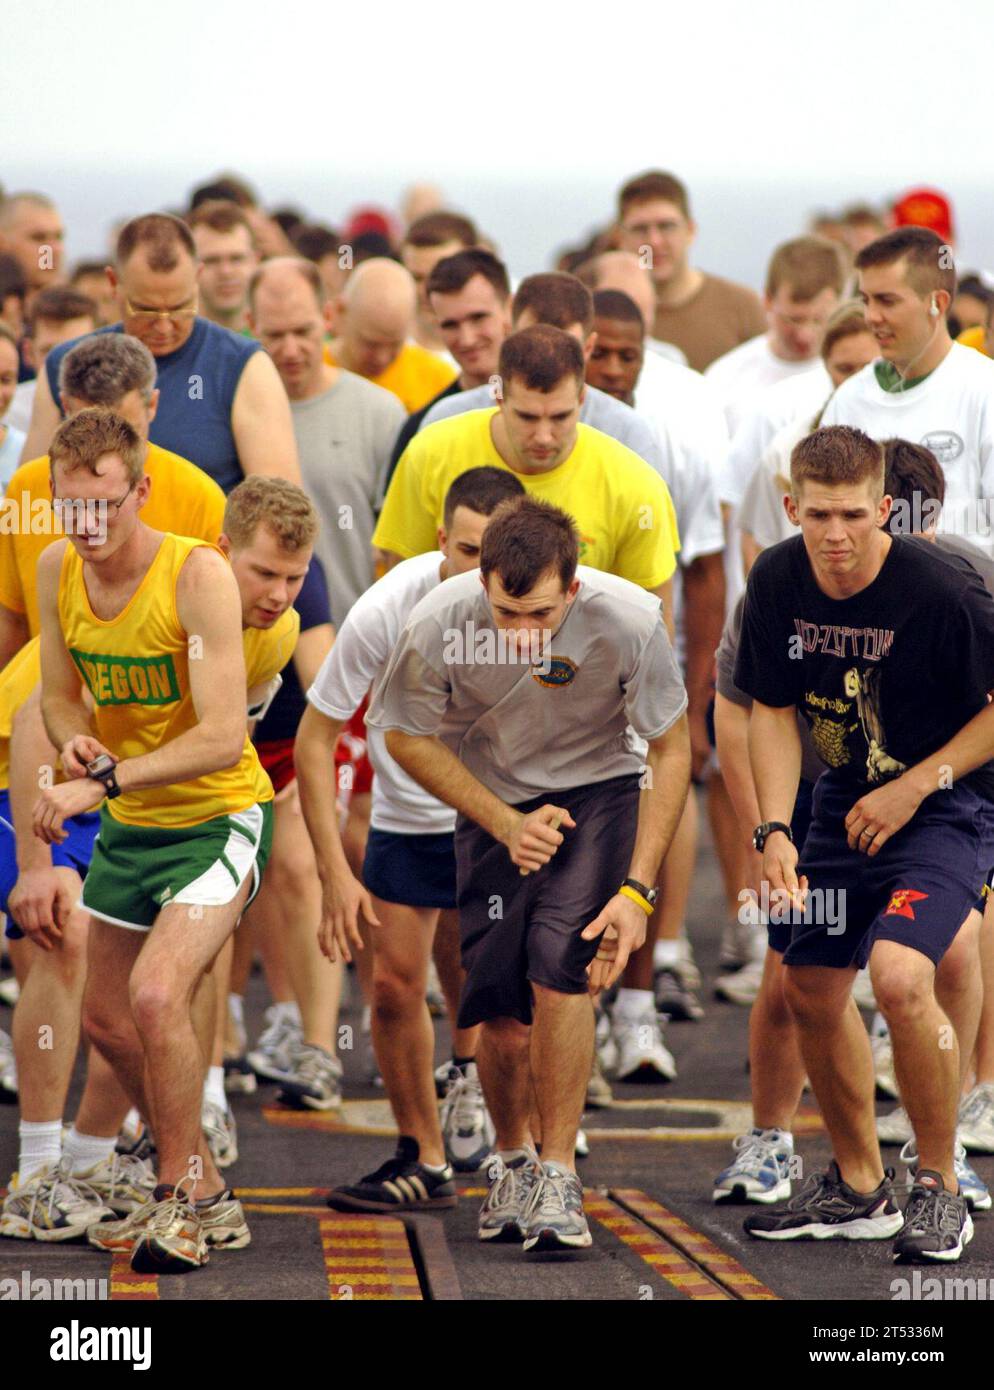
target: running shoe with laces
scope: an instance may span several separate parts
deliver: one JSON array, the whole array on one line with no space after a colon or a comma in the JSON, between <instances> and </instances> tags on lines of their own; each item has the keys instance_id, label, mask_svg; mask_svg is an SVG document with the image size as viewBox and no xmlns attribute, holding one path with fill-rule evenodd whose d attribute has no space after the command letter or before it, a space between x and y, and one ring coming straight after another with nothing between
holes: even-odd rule
<instances>
[{"instance_id":1,"label":"running shoe with laces","mask_svg":"<svg viewBox=\"0 0 994 1390\"><path fill-rule=\"evenodd\" d=\"M294 1051L303 1040L301 1025L279 1005L271 1005L265 1012L266 1026L259 1038L254 1049L247 1054L247 1060L257 1076L267 1080L282 1082L291 1075Z\"/></svg>"},{"instance_id":2,"label":"running shoe with laces","mask_svg":"<svg viewBox=\"0 0 994 1390\"><path fill-rule=\"evenodd\" d=\"M957 1133L959 1139L967 1150L983 1153L994 1153L994 1083L988 1082L976 1085L960 1102Z\"/></svg>"},{"instance_id":3,"label":"running shoe with laces","mask_svg":"<svg viewBox=\"0 0 994 1390\"><path fill-rule=\"evenodd\" d=\"M502 1242L521 1242L524 1238L522 1224L524 1211L535 1183L544 1175L538 1156L528 1150L521 1150L509 1161L499 1154L494 1155L488 1168L489 1191L480 1209L478 1221L478 1236L480 1240Z\"/></svg>"},{"instance_id":4,"label":"running shoe with laces","mask_svg":"<svg viewBox=\"0 0 994 1390\"><path fill-rule=\"evenodd\" d=\"M893 1049L889 1033L870 1037L871 1052L873 1060L876 1089L888 1098L897 1099L900 1093L894 1068Z\"/></svg>"},{"instance_id":5,"label":"running shoe with laces","mask_svg":"<svg viewBox=\"0 0 994 1390\"><path fill-rule=\"evenodd\" d=\"M254 1094L257 1090L258 1083L256 1075L245 1053L237 1056L225 1056L223 1060L224 1078L224 1088L227 1094Z\"/></svg>"},{"instance_id":6,"label":"running shoe with laces","mask_svg":"<svg viewBox=\"0 0 994 1390\"><path fill-rule=\"evenodd\" d=\"M210 1100L205 1100L202 1109L202 1127L215 1163L219 1169L227 1168L238 1160L237 1128L234 1116L229 1105L223 1107Z\"/></svg>"},{"instance_id":7,"label":"running shoe with laces","mask_svg":"<svg viewBox=\"0 0 994 1390\"><path fill-rule=\"evenodd\" d=\"M436 1068L433 1074L437 1100L444 1100L448 1087L451 1073L455 1065L453 1060L449 1059Z\"/></svg>"},{"instance_id":8,"label":"running shoe with laces","mask_svg":"<svg viewBox=\"0 0 994 1390\"><path fill-rule=\"evenodd\" d=\"M965 1195L953 1195L946 1190L941 1175L931 1170L919 1169L905 1210L903 1225L893 1247L894 1260L899 1263L936 1262L953 1262L958 1260L973 1237L974 1229Z\"/></svg>"},{"instance_id":9,"label":"running shoe with laces","mask_svg":"<svg viewBox=\"0 0 994 1390\"><path fill-rule=\"evenodd\" d=\"M596 1010L595 1037L595 1050L600 1065L604 1073L613 1073L618 1061L618 1049L612 1028L612 1018L605 1008L599 1005Z\"/></svg>"},{"instance_id":10,"label":"running shoe with laces","mask_svg":"<svg viewBox=\"0 0 994 1390\"><path fill-rule=\"evenodd\" d=\"M666 1016L672 1021L699 1021L704 1015L704 1011L694 990L687 985L678 966L672 965L657 969L654 973L654 990L655 1006L658 1012Z\"/></svg>"},{"instance_id":11,"label":"running shoe with laces","mask_svg":"<svg viewBox=\"0 0 994 1390\"><path fill-rule=\"evenodd\" d=\"M715 981L714 990L716 997L741 1006L751 1006L758 995L764 973L765 955L748 962L736 972L719 976Z\"/></svg>"},{"instance_id":12,"label":"running shoe with laces","mask_svg":"<svg viewBox=\"0 0 994 1390\"><path fill-rule=\"evenodd\" d=\"M593 1243L583 1209L583 1186L576 1174L556 1163L544 1162L520 1217L524 1251L542 1251L587 1248Z\"/></svg>"},{"instance_id":13,"label":"running shoe with laces","mask_svg":"<svg viewBox=\"0 0 994 1390\"><path fill-rule=\"evenodd\" d=\"M419 1162L419 1144L410 1136L400 1136L395 1154L376 1170L360 1179L358 1183L334 1188L326 1200L331 1209L343 1211L388 1212L452 1208L457 1205L458 1199L452 1167L448 1165L440 1171L434 1171Z\"/></svg>"},{"instance_id":14,"label":"running shoe with laces","mask_svg":"<svg viewBox=\"0 0 994 1390\"><path fill-rule=\"evenodd\" d=\"M968 1161L966 1149L961 1142L957 1141L954 1148L954 1169L960 1193L966 1201L970 1211L989 1211L992 1206L992 1198L989 1189ZM916 1140L912 1138L901 1149L900 1160L907 1165L908 1179L909 1185L914 1183L918 1165Z\"/></svg>"},{"instance_id":15,"label":"running shoe with laces","mask_svg":"<svg viewBox=\"0 0 994 1390\"><path fill-rule=\"evenodd\" d=\"M911 1122L904 1107L899 1106L888 1114L876 1117L876 1129L879 1142L883 1145L902 1145L908 1142L913 1136Z\"/></svg>"},{"instance_id":16,"label":"running shoe with laces","mask_svg":"<svg viewBox=\"0 0 994 1390\"><path fill-rule=\"evenodd\" d=\"M677 1073L675 1060L665 1045L660 1021L654 1006L650 1004L642 1013L632 1018L625 1018L616 1010L613 1021L613 1031L618 1051L618 1061L615 1075L618 1080L639 1083L675 1080Z\"/></svg>"},{"instance_id":17,"label":"running shoe with laces","mask_svg":"<svg viewBox=\"0 0 994 1390\"><path fill-rule=\"evenodd\" d=\"M0 1095L6 1100L17 1098L18 1088L16 1063L12 1039L6 1032L0 1029Z\"/></svg>"},{"instance_id":18,"label":"running shoe with laces","mask_svg":"<svg viewBox=\"0 0 994 1390\"><path fill-rule=\"evenodd\" d=\"M893 1170L886 1170L883 1181L869 1194L857 1193L842 1180L837 1163L833 1160L826 1171L811 1176L800 1193L790 1199L780 1211L752 1214L743 1223L745 1231L753 1237L770 1240L811 1239L835 1239L864 1240L889 1238L901 1230L903 1218L895 1203L892 1190Z\"/></svg>"},{"instance_id":19,"label":"running shoe with laces","mask_svg":"<svg viewBox=\"0 0 994 1390\"><path fill-rule=\"evenodd\" d=\"M713 1202L721 1204L748 1202L771 1204L791 1197L790 1162L793 1156L793 1137L786 1131L754 1128L749 1133L738 1136L732 1144L737 1156L716 1178L713 1191Z\"/></svg>"},{"instance_id":20,"label":"running shoe with laces","mask_svg":"<svg viewBox=\"0 0 994 1390\"><path fill-rule=\"evenodd\" d=\"M594 1109L602 1109L609 1108L612 1104L614 1099L609 1082L604 1074L599 1054L595 1047L593 1057L591 1075L587 1085L585 1101L585 1108Z\"/></svg>"},{"instance_id":21,"label":"running shoe with laces","mask_svg":"<svg viewBox=\"0 0 994 1390\"><path fill-rule=\"evenodd\" d=\"M336 1109L341 1106L343 1069L339 1060L320 1046L305 1043L301 1043L292 1058L292 1075L283 1082L279 1098L300 1106L321 1111Z\"/></svg>"},{"instance_id":22,"label":"running shoe with laces","mask_svg":"<svg viewBox=\"0 0 994 1390\"><path fill-rule=\"evenodd\" d=\"M484 1098L475 1062L466 1062L463 1068L453 1065L446 1094L441 1107L440 1120L446 1156L453 1169L458 1172L476 1172L492 1151L495 1137L495 1131Z\"/></svg>"},{"instance_id":23,"label":"running shoe with laces","mask_svg":"<svg viewBox=\"0 0 994 1390\"><path fill-rule=\"evenodd\" d=\"M140 1231L136 1235L131 1252L131 1269L137 1272L158 1274L184 1273L209 1263L209 1250L201 1219L189 1196L189 1188L185 1179L174 1186L164 1184L156 1187L151 1201L143 1212L145 1218Z\"/></svg>"},{"instance_id":24,"label":"running shoe with laces","mask_svg":"<svg viewBox=\"0 0 994 1390\"><path fill-rule=\"evenodd\" d=\"M76 1179L87 1184L116 1215L123 1216L142 1206L150 1199L156 1185L155 1173L151 1163L136 1156L113 1152L109 1157L88 1170L74 1175Z\"/></svg>"},{"instance_id":25,"label":"running shoe with laces","mask_svg":"<svg viewBox=\"0 0 994 1390\"><path fill-rule=\"evenodd\" d=\"M251 1239L241 1203L232 1190L227 1189L209 1203L196 1208L208 1246L238 1250L249 1244ZM97 1227L91 1227L88 1233L89 1243L99 1249L114 1253L126 1253L132 1251L137 1241L145 1232L155 1204L151 1197L144 1206L136 1208L122 1220L102 1223Z\"/></svg>"},{"instance_id":26,"label":"running shoe with laces","mask_svg":"<svg viewBox=\"0 0 994 1390\"><path fill-rule=\"evenodd\" d=\"M9 1191L0 1210L0 1235L21 1239L33 1239L45 1242L60 1242L83 1238L94 1225L114 1220L114 1213L86 1182L72 1176L69 1160L63 1157L57 1166L48 1165L21 1183L17 1174L13 1175Z\"/></svg>"}]
</instances>

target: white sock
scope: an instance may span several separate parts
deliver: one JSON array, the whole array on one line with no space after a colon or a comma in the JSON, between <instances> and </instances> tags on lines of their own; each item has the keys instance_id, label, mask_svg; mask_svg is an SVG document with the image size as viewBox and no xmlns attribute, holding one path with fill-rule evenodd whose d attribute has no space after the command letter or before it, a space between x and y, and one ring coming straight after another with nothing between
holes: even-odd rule
<instances>
[{"instance_id":1,"label":"white sock","mask_svg":"<svg viewBox=\"0 0 994 1390\"><path fill-rule=\"evenodd\" d=\"M58 1165L62 1150L62 1118L48 1122L20 1122L18 1130L19 1140L18 1172L20 1185L43 1167Z\"/></svg>"},{"instance_id":2,"label":"white sock","mask_svg":"<svg viewBox=\"0 0 994 1390\"><path fill-rule=\"evenodd\" d=\"M655 1011L654 997L652 990L642 990L626 988L619 988L614 1011L615 1017L630 1021L640 1018L649 1010Z\"/></svg>"},{"instance_id":3,"label":"white sock","mask_svg":"<svg viewBox=\"0 0 994 1390\"><path fill-rule=\"evenodd\" d=\"M110 1157L114 1151L116 1140L116 1135L109 1138L80 1134L74 1123L65 1141L64 1153L71 1161L71 1171L74 1175L85 1172Z\"/></svg>"},{"instance_id":4,"label":"white sock","mask_svg":"<svg viewBox=\"0 0 994 1390\"><path fill-rule=\"evenodd\" d=\"M662 969L678 964L682 957L680 939L674 940L657 940L653 949L653 964L656 969Z\"/></svg>"},{"instance_id":5,"label":"white sock","mask_svg":"<svg viewBox=\"0 0 994 1390\"><path fill-rule=\"evenodd\" d=\"M243 996L229 992L228 999L228 1006L231 1017L233 1021L238 1028L242 1028L244 1024L244 1001Z\"/></svg>"},{"instance_id":6,"label":"white sock","mask_svg":"<svg viewBox=\"0 0 994 1390\"><path fill-rule=\"evenodd\" d=\"M204 1102L213 1102L225 1110L227 1105L226 1094L224 1088L224 1066L209 1066L204 1087Z\"/></svg>"}]
</instances>

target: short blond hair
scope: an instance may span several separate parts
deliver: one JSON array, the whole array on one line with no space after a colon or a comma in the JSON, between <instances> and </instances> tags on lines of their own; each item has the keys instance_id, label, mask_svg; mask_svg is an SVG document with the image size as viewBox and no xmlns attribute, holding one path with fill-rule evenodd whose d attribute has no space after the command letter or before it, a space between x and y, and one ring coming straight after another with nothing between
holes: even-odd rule
<instances>
[{"instance_id":1,"label":"short blond hair","mask_svg":"<svg viewBox=\"0 0 994 1390\"><path fill-rule=\"evenodd\" d=\"M83 409L60 425L51 442L49 449L50 466L53 470L60 463L69 473L82 467L99 477L97 465L102 458L113 454L121 459L132 488L140 482L145 472L146 442L128 421L111 409L100 406Z\"/></svg>"},{"instance_id":2,"label":"short blond hair","mask_svg":"<svg viewBox=\"0 0 994 1390\"><path fill-rule=\"evenodd\" d=\"M254 475L239 484L228 496L222 529L235 550L246 549L252 542L260 524L264 523L284 550L295 552L314 544L319 526L319 518L314 506L302 488L283 479Z\"/></svg>"}]
</instances>

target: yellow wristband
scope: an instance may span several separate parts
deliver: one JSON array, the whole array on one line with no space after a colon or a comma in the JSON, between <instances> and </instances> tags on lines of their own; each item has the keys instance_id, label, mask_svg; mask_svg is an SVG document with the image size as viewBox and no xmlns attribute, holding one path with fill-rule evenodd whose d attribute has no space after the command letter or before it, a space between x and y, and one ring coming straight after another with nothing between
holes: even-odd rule
<instances>
[{"instance_id":1,"label":"yellow wristband","mask_svg":"<svg viewBox=\"0 0 994 1390\"><path fill-rule=\"evenodd\" d=\"M651 916L654 910L653 906L641 893L624 883L618 890L620 894L627 897L641 907L647 916Z\"/></svg>"}]
</instances>

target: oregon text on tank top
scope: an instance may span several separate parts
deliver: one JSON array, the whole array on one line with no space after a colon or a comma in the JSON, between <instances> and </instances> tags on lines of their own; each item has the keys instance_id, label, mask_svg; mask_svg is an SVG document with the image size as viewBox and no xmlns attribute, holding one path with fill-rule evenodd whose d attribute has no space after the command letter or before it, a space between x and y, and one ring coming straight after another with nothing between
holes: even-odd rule
<instances>
[{"instance_id":1,"label":"oregon text on tank top","mask_svg":"<svg viewBox=\"0 0 994 1390\"><path fill-rule=\"evenodd\" d=\"M150 441L195 463L217 482L226 494L244 479L230 423L234 396L247 361L261 345L198 316L188 341L174 352L155 358L160 402L149 432ZM76 344L71 342L52 349L45 363L53 400L59 402L58 373L63 355ZM123 325L116 324L97 331L122 333Z\"/></svg>"},{"instance_id":2,"label":"oregon text on tank top","mask_svg":"<svg viewBox=\"0 0 994 1390\"><path fill-rule=\"evenodd\" d=\"M66 543L60 577L58 600L60 622L66 646L95 702L96 737L120 759L146 754L193 728L198 723L189 683L190 638L177 619L175 598L178 575L192 549L208 543L167 533L136 591L118 617L104 621L93 614L84 583L83 562L71 544ZM128 792L106 803L113 819L128 824L164 828L197 824L272 799L272 786L246 733L241 759L235 766L170 786Z\"/></svg>"}]
</instances>

